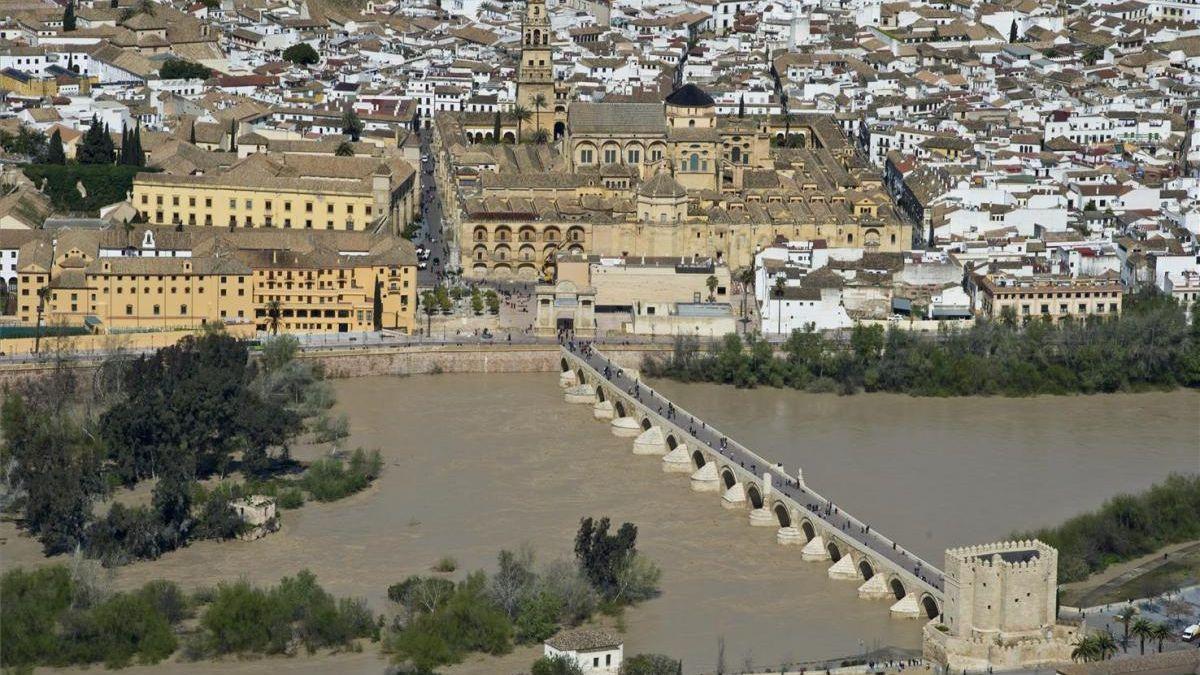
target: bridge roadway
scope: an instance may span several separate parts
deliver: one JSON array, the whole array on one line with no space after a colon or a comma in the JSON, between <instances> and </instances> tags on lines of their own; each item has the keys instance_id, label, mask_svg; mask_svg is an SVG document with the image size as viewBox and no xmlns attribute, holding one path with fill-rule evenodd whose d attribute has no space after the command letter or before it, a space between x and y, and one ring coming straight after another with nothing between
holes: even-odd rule
<instances>
[{"instance_id":1,"label":"bridge roadway","mask_svg":"<svg viewBox=\"0 0 1200 675\"><path fill-rule=\"evenodd\" d=\"M657 418L662 428L674 428L703 444L708 453L729 459L728 464L743 468L755 477L771 474L769 492L788 498L798 510L797 518L820 522L824 526L817 528L831 539L845 541L877 570L886 566L894 579L900 578L905 593L919 593L923 601L930 596L937 607L922 602L924 613L932 619L940 613L943 601L944 580L942 571L881 533L874 527L870 527L812 489L799 476L789 476L781 465L770 462L677 405L644 383L630 378L624 370L590 345L569 342L563 346L563 354L584 363L592 372L598 394L603 380L613 385L608 395L616 394L640 408L647 417ZM897 599L902 596L893 583ZM648 428L649 422L643 422L642 429ZM810 542L814 536L806 530ZM562 370L567 370L565 358ZM667 417L672 408L675 413Z\"/></svg>"}]
</instances>

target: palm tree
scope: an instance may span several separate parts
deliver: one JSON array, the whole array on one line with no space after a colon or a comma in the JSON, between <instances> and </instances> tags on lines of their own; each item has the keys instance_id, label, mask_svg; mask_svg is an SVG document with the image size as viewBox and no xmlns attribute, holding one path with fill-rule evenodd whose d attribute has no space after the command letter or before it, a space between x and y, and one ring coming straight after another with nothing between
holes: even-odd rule
<instances>
[{"instance_id":1,"label":"palm tree","mask_svg":"<svg viewBox=\"0 0 1200 675\"><path fill-rule=\"evenodd\" d=\"M1130 629L1130 624L1137 611L1135 607L1130 606L1123 609L1115 615L1115 619L1123 624L1124 630L1122 641L1122 648L1127 651Z\"/></svg>"},{"instance_id":2,"label":"palm tree","mask_svg":"<svg viewBox=\"0 0 1200 675\"><path fill-rule=\"evenodd\" d=\"M267 311L268 325L273 335L277 335L281 321L281 302L277 299L272 299L267 304Z\"/></svg>"},{"instance_id":3,"label":"palm tree","mask_svg":"<svg viewBox=\"0 0 1200 675\"><path fill-rule=\"evenodd\" d=\"M517 104L512 107L508 114L509 118L517 123L518 127L517 134L517 143L521 142L523 123L529 121L532 117L532 113L524 106ZM500 143L500 138L495 140Z\"/></svg>"},{"instance_id":4,"label":"palm tree","mask_svg":"<svg viewBox=\"0 0 1200 675\"><path fill-rule=\"evenodd\" d=\"M1099 652L1097 643L1093 636L1080 636L1075 644L1071 654L1072 661L1089 662L1099 660Z\"/></svg>"},{"instance_id":5,"label":"palm tree","mask_svg":"<svg viewBox=\"0 0 1200 675\"><path fill-rule=\"evenodd\" d=\"M715 302L715 291L719 283L717 277L714 275L710 275L706 280L706 285L709 292L709 302Z\"/></svg>"},{"instance_id":6,"label":"palm tree","mask_svg":"<svg viewBox=\"0 0 1200 675\"><path fill-rule=\"evenodd\" d=\"M1152 631L1149 638L1157 641L1157 650L1160 654L1163 650L1163 645L1165 640L1171 636L1171 632L1169 627L1166 623L1158 622L1153 625Z\"/></svg>"},{"instance_id":7,"label":"palm tree","mask_svg":"<svg viewBox=\"0 0 1200 675\"><path fill-rule=\"evenodd\" d=\"M354 150L352 144L346 141L342 141L337 147L335 151L335 155L341 157L354 157Z\"/></svg>"},{"instance_id":8,"label":"palm tree","mask_svg":"<svg viewBox=\"0 0 1200 675\"><path fill-rule=\"evenodd\" d=\"M549 139L549 133L543 128L539 128L534 133L531 139L534 144L546 144Z\"/></svg>"},{"instance_id":9,"label":"palm tree","mask_svg":"<svg viewBox=\"0 0 1200 675\"><path fill-rule=\"evenodd\" d=\"M42 330L42 325L46 302L52 292L48 285L42 287L37 290L38 301L37 310L37 314L36 333L34 351L36 353L40 353L40 342Z\"/></svg>"},{"instance_id":10,"label":"palm tree","mask_svg":"<svg viewBox=\"0 0 1200 675\"><path fill-rule=\"evenodd\" d=\"M1130 631L1131 634L1139 638L1140 642L1140 654L1144 656L1146 640L1152 637L1154 629L1154 624L1145 618L1139 618L1134 621Z\"/></svg>"},{"instance_id":11,"label":"palm tree","mask_svg":"<svg viewBox=\"0 0 1200 675\"><path fill-rule=\"evenodd\" d=\"M542 129L542 121L540 116L540 112L542 108L547 106L547 100L544 94L539 93L534 96L533 101L532 101L537 112L536 121L538 129Z\"/></svg>"},{"instance_id":12,"label":"palm tree","mask_svg":"<svg viewBox=\"0 0 1200 675\"><path fill-rule=\"evenodd\" d=\"M1106 660L1113 657L1119 649L1111 633L1106 631L1093 636L1093 638L1100 660Z\"/></svg>"}]
</instances>

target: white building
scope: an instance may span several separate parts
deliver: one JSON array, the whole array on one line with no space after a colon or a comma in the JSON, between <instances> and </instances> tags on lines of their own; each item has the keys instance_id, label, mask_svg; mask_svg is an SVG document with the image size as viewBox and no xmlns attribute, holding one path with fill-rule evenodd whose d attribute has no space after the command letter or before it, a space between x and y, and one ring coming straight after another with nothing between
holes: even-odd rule
<instances>
[{"instance_id":1,"label":"white building","mask_svg":"<svg viewBox=\"0 0 1200 675\"><path fill-rule=\"evenodd\" d=\"M853 323L842 303L842 293L840 288L785 287L781 293L772 292L762 303L761 333L789 335L796 330L804 331L810 329L815 331L836 330L852 327Z\"/></svg>"},{"instance_id":2,"label":"white building","mask_svg":"<svg viewBox=\"0 0 1200 675\"><path fill-rule=\"evenodd\" d=\"M585 674L609 674L614 675L619 672L623 659L623 640L605 631L593 629L581 628L579 629L562 631L544 642L544 654L548 657L565 656L575 661Z\"/></svg>"}]
</instances>

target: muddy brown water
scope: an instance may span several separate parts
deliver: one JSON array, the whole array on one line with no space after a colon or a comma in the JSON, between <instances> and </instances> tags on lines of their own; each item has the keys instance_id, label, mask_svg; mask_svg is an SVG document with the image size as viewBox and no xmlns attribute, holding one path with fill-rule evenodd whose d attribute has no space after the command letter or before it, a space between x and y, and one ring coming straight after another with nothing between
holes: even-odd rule
<instances>
[{"instance_id":1,"label":"muddy brown water","mask_svg":"<svg viewBox=\"0 0 1200 675\"><path fill-rule=\"evenodd\" d=\"M120 568L114 584L128 588L153 578L171 578L190 588L239 577L266 584L308 567L333 594L365 596L377 610L387 609L386 587L412 573L426 573L442 555L457 558L460 572L493 566L497 549L529 542L542 560L570 556L577 521L584 515L605 515L639 525L639 547L663 566L662 596L626 612L626 652L657 651L683 657L687 673L714 669L717 637L724 637L728 666L767 665L853 655L865 647L918 648L919 623L889 618L886 601L859 601L853 582L831 582L823 564L801 562L798 550L776 546L773 528L749 528L745 513L721 509L717 495L691 493L685 474L662 474L657 459L631 455L630 440L614 438L586 406L567 406L552 374L366 377L337 382L339 405L352 417L353 444L384 451L386 471L374 487L345 501L285 513L282 531L258 542L202 542L158 560ZM804 466L806 479L829 497L916 551L938 561L945 546L990 541L1016 528L1049 524L1098 505L1115 491L1141 489L1173 471L1200 471L1200 395L1193 392L1029 399L923 399L884 395L847 397L659 382L662 391L768 458ZM169 663L147 670L181 672L381 672L385 662L371 652L360 654L195 664ZM35 545L4 522L0 527L2 567L43 562ZM501 659L473 659L455 672L510 673L526 668L538 650L524 649Z\"/></svg>"}]
</instances>

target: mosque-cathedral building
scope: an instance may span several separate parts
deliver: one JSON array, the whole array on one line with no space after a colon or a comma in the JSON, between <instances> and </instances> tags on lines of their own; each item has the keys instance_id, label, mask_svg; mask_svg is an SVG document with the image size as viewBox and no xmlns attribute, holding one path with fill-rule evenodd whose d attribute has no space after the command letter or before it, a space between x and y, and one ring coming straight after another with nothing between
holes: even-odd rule
<instances>
[{"instance_id":1,"label":"mosque-cathedral building","mask_svg":"<svg viewBox=\"0 0 1200 675\"><path fill-rule=\"evenodd\" d=\"M735 269L750 265L757 250L779 238L824 240L829 247L863 248L869 252L898 252L912 247L912 225L898 213L877 171L860 155L834 120L821 114L783 118L717 116L714 100L696 84L682 84L660 102L569 101L567 88L553 79L553 55L544 0L527 0L519 67L517 103L534 114L518 128L516 122L487 113L441 113L435 121L435 140L446 168L443 196L451 223L458 227L463 273L471 279L551 278L560 254L641 257L713 258ZM500 144L493 138L500 125Z\"/></svg>"}]
</instances>

